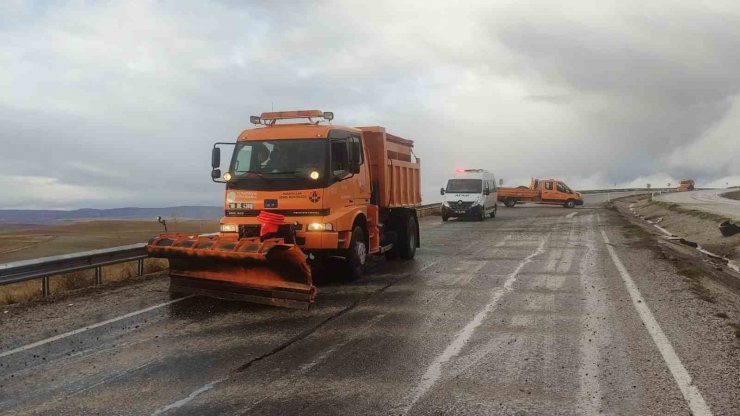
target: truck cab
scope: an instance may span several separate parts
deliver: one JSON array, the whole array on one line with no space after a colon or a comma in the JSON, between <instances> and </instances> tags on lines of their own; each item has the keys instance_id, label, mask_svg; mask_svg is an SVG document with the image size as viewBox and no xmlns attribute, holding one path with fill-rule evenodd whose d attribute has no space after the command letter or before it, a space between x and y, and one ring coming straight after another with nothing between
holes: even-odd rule
<instances>
[{"instance_id":1,"label":"truck cab","mask_svg":"<svg viewBox=\"0 0 740 416\"><path fill-rule=\"evenodd\" d=\"M419 160L412 155L413 142L388 134L383 127L349 127L315 122L316 118L333 118L333 114L311 110L303 111L265 113L252 118L257 127L245 130L237 138L227 172L213 171L214 181L225 182L224 216L221 221L221 234L237 234L240 239L260 236L261 222L257 217L262 211L285 216L285 224L280 226L280 235L292 238L310 258L343 257L360 268L364 265L366 255L396 251L400 257L412 258L419 243L415 207L420 205ZM309 119L306 123L279 123L285 119ZM413 237L409 243L409 220L413 221Z\"/></svg>"},{"instance_id":2,"label":"truck cab","mask_svg":"<svg viewBox=\"0 0 740 416\"><path fill-rule=\"evenodd\" d=\"M514 207L517 203L530 202L551 205L560 205L568 208L572 208L576 206L583 205L583 200L582 196L579 192L575 192L562 181L557 179L545 179L533 178L530 182L529 187L523 186L514 188L510 187L502 187L498 188L498 200L504 203L505 207Z\"/></svg>"},{"instance_id":3,"label":"truck cab","mask_svg":"<svg viewBox=\"0 0 740 416\"><path fill-rule=\"evenodd\" d=\"M439 191L444 196L441 211L443 221L447 221L451 217L467 217L482 221L489 216L494 219L497 211L497 189L494 175L486 170L480 169L458 169L453 177L448 180L446 186Z\"/></svg>"}]
</instances>

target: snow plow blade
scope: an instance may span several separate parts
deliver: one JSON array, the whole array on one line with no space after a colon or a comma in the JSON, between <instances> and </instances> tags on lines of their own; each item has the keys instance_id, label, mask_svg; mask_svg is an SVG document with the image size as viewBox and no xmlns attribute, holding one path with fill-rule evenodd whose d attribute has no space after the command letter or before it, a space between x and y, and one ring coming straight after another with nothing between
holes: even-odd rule
<instances>
[{"instance_id":1,"label":"snow plow blade","mask_svg":"<svg viewBox=\"0 0 740 416\"><path fill-rule=\"evenodd\" d=\"M316 289L313 285L310 268L306 262L306 256L297 245L285 243L284 238L272 238L262 241L259 237L247 238L177 234L163 234L150 240L147 246L147 251L150 257L169 259L169 272L171 279L171 291L209 296L218 298L240 300L255 303L301 309L307 309L314 300Z\"/></svg>"}]
</instances>

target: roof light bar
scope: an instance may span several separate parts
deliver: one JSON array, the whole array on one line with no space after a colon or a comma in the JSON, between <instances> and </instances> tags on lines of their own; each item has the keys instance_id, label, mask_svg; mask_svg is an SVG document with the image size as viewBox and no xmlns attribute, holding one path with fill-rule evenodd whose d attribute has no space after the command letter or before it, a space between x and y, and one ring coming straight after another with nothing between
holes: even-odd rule
<instances>
[{"instance_id":1,"label":"roof light bar","mask_svg":"<svg viewBox=\"0 0 740 416\"><path fill-rule=\"evenodd\" d=\"M312 123L314 118L322 118L328 121L334 120L334 112L323 112L320 110L302 110L300 111L267 112L262 113L260 116L250 116L250 123L255 124L274 125L277 120L296 119L300 119L302 118L309 119Z\"/></svg>"}]
</instances>

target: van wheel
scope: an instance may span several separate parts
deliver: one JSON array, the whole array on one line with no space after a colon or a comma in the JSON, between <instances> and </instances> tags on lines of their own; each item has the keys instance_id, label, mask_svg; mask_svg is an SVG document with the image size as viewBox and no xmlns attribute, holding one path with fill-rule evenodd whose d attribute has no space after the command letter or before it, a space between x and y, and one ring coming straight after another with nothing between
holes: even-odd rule
<instances>
[{"instance_id":1,"label":"van wheel","mask_svg":"<svg viewBox=\"0 0 740 416\"><path fill-rule=\"evenodd\" d=\"M479 221L485 221L486 217L485 208L486 207L482 206L480 208L480 213L476 219Z\"/></svg>"},{"instance_id":2,"label":"van wheel","mask_svg":"<svg viewBox=\"0 0 740 416\"><path fill-rule=\"evenodd\" d=\"M496 216L497 209L497 205L494 205L494 207L491 213L490 214L490 218L495 218Z\"/></svg>"},{"instance_id":3,"label":"van wheel","mask_svg":"<svg viewBox=\"0 0 740 416\"><path fill-rule=\"evenodd\" d=\"M344 263L343 278L348 281L353 281L362 278L367 257L367 245L366 247L364 232L360 226L356 226L353 231L349 248L347 249Z\"/></svg>"},{"instance_id":4,"label":"van wheel","mask_svg":"<svg viewBox=\"0 0 740 416\"><path fill-rule=\"evenodd\" d=\"M442 217L442 221L445 222L447 222L449 218L448 216L443 215Z\"/></svg>"},{"instance_id":5,"label":"van wheel","mask_svg":"<svg viewBox=\"0 0 740 416\"><path fill-rule=\"evenodd\" d=\"M575 201L571 199L570 199L565 202L564 207L569 208L574 208L575 206Z\"/></svg>"},{"instance_id":6,"label":"van wheel","mask_svg":"<svg viewBox=\"0 0 740 416\"><path fill-rule=\"evenodd\" d=\"M417 223L415 218L410 215L406 222L406 226L399 233L399 240L398 253L401 258L405 260L409 260L414 258L417 244L416 235L417 237Z\"/></svg>"}]
</instances>

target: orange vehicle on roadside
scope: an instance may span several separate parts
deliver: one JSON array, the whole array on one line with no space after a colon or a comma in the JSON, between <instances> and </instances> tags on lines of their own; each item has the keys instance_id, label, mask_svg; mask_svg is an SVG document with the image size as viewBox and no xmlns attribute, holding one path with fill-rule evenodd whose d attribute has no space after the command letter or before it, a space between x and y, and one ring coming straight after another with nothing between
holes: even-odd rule
<instances>
[{"instance_id":1,"label":"orange vehicle on roadside","mask_svg":"<svg viewBox=\"0 0 740 416\"><path fill-rule=\"evenodd\" d=\"M681 192L694 190L695 186L694 180L692 179L681 179L681 180L678 187L677 186L677 191Z\"/></svg>"},{"instance_id":2,"label":"orange vehicle on roadside","mask_svg":"<svg viewBox=\"0 0 740 416\"><path fill-rule=\"evenodd\" d=\"M542 204L557 205L561 205L567 208L572 208L576 206L583 205L583 196L578 192L572 191L565 183L557 179L539 179L533 178L530 183L529 187L522 186L514 188L510 187L501 187L497 188L497 193L498 201L503 202L506 207L514 207L517 203L526 202L532 202Z\"/></svg>"},{"instance_id":3,"label":"orange vehicle on roadside","mask_svg":"<svg viewBox=\"0 0 740 416\"><path fill-rule=\"evenodd\" d=\"M249 118L257 127L243 131L234 143L216 143L212 153L212 180L225 183L224 215L219 235L163 234L151 240L147 247L150 256L170 259L171 290L280 306L304 308L313 302L316 292L310 267L328 262L338 263L345 279L361 277L368 254L383 255L389 258L413 259L420 240L416 207L421 204L420 181L420 160L413 155L413 142L390 134L382 127L348 127L332 125L333 113L311 110L263 113ZM235 146L228 169L222 176L220 168L222 145ZM283 120L299 120L285 124Z\"/></svg>"}]
</instances>

